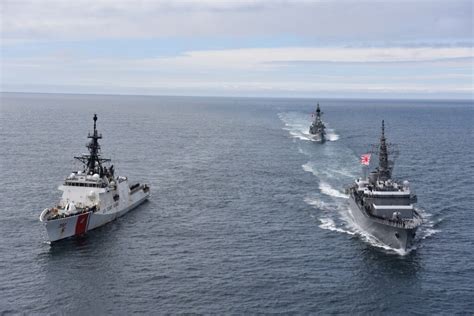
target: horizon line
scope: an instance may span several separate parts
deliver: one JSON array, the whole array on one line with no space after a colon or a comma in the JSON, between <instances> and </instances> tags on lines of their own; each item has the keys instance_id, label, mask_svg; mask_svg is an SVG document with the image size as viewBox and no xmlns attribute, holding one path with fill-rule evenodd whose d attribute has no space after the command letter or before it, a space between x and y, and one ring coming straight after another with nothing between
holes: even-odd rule
<instances>
[{"instance_id":1,"label":"horizon line","mask_svg":"<svg viewBox=\"0 0 474 316\"><path fill-rule=\"evenodd\" d=\"M189 97L198 98L241 98L278 99L310 99L325 100L323 99L332 100L391 100L395 101L399 100L434 101L451 101L474 102L474 96L470 98L438 98L416 97L342 97L321 97L287 96L256 96L234 95L228 95L224 96L220 95L192 95L154 94L135 94L123 93L125 94L117 93L97 93L91 92L87 93L83 92L78 93L68 92L46 92L24 91L0 91L0 94L35 94L58 95L62 95L105 96L153 97L184 97L191 98Z\"/></svg>"}]
</instances>

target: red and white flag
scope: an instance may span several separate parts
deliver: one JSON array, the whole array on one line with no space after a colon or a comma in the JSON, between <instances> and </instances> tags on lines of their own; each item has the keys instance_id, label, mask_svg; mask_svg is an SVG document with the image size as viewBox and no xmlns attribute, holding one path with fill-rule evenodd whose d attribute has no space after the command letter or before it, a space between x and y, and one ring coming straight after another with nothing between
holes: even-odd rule
<instances>
[{"instance_id":1,"label":"red and white flag","mask_svg":"<svg viewBox=\"0 0 474 316\"><path fill-rule=\"evenodd\" d=\"M361 155L360 161L362 165L367 165L367 167L370 163L371 154L365 154Z\"/></svg>"}]
</instances>

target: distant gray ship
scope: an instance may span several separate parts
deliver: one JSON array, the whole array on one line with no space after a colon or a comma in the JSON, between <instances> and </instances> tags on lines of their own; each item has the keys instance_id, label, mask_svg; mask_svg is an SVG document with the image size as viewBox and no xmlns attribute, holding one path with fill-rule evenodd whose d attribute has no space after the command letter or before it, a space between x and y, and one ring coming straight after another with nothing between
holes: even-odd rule
<instances>
[{"instance_id":1,"label":"distant gray ship","mask_svg":"<svg viewBox=\"0 0 474 316\"><path fill-rule=\"evenodd\" d=\"M309 131L309 133L313 135L313 139L322 143L325 142L326 138L325 126L321 118L322 113L319 106L318 102L314 120L311 125Z\"/></svg>"},{"instance_id":2,"label":"distant gray ship","mask_svg":"<svg viewBox=\"0 0 474 316\"><path fill-rule=\"evenodd\" d=\"M388 161L388 152L387 145L384 133L384 121L382 121L382 133L378 147L379 164L377 168L369 174L366 179L357 179L353 185L348 189L350 206L354 219L361 228L388 246L397 249L406 250L412 246L417 229L422 224L422 219L418 212L417 212L412 204L417 202L417 196L411 193L408 181L404 181L401 185L391 178L393 167L393 161ZM370 153L361 157L361 164L368 165L370 160Z\"/></svg>"}]
</instances>

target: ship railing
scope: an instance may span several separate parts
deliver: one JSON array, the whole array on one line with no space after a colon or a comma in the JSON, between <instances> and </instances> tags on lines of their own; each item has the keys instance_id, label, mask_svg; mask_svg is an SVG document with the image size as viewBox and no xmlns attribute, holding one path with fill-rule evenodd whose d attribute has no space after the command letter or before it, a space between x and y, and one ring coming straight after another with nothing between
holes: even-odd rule
<instances>
[{"instance_id":1,"label":"ship railing","mask_svg":"<svg viewBox=\"0 0 474 316\"><path fill-rule=\"evenodd\" d=\"M130 194L133 194L141 190L143 190L145 193L149 191L149 188L147 184L143 184L137 183L131 186L130 187Z\"/></svg>"},{"instance_id":2,"label":"ship railing","mask_svg":"<svg viewBox=\"0 0 474 316\"><path fill-rule=\"evenodd\" d=\"M98 210L97 206L93 206L91 207L86 207L76 208L76 211L69 213L61 213L60 215L58 208L52 208L45 210L47 212L42 213L42 218L46 219L47 220L53 220L65 218L75 216L86 213L90 212L94 212Z\"/></svg>"},{"instance_id":3,"label":"ship railing","mask_svg":"<svg viewBox=\"0 0 474 316\"><path fill-rule=\"evenodd\" d=\"M415 217L410 219L400 219L398 220L386 219L375 216L372 214L370 214L373 220L382 224L388 225L400 228L411 229L417 227L420 223L421 225L421 220Z\"/></svg>"},{"instance_id":4,"label":"ship railing","mask_svg":"<svg viewBox=\"0 0 474 316\"><path fill-rule=\"evenodd\" d=\"M373 214L368 205L364 205L362 200L359 196L349 189L349 191L354 198L355 201L363 211L375 221L381 224L393 226L400 228L405 228L409 229L414 228L421 224L423 220L419 214L415 210L413 214L413 218L406 218L394 219L384 218Z\"/></svg>"},{"instance_id":5,"label":"ship railing","mask_svg":"<svg viewBox=\"0 0 474 316\"><path fill-rule=\"evenodd\" d=\"M413 214L413 218L407 218L393 219L383 218L373 214L366 207L365 210L368 214L373 220L382 224L388 225L400 228L412 229L420 225L422 221L421 217L416 212Z\"/></svg>"},{"instance_id":6,"label":"ship railing","mask_svg":"<svg viewBox=\"0 0 474 316\"><path fill-rule=\"evenodd\" d=\"M410 229L414 228L418 226L422 223L422 219L420 215L415 211L412 218L407 218L393 219L383 218L372 213L368 205L362 205L362 199L356 195L353 195L356 202L362 210L376 222L386 225L388 225L400 228Z\"/></svg>"}]
</instances>

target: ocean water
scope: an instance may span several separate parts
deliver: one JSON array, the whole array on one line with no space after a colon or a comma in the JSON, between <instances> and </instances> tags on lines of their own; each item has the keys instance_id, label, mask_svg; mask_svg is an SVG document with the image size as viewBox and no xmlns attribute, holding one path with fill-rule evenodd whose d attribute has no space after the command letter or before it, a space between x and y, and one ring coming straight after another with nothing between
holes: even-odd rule
<instances>
[{"instance_id":1,"label":"ocean water","mask_svg":"<svg viewBox=\"0 0 474 316\"><path fill-rule=\"evenodd\" d=\"M327 314L472 314L474 310L474 148L473 144L474 108L471 101L319 100L329 131L329 141L322 145L309 140L307 132L316 100L293 99L161 97L25 94L3 93L1 97L0 120L0 155L2 187L0 191L0 313L128 314L132 312L154 313L245 314L268 313ZM98 128L104 137L101 141L103 156L112 158L117 173L151 185L152 197L148 202L121 218L84 236L50 245L38 217L41 210L54 204L61 197L57 187L77 164L72 157L84 152L94 113L98 114ZM404 254L385 247L356 227L351 220L344 188L362 173L357 158L379 139L381 119L386 121L386 135L389 141L398 144L399 153L394 172L395 177L409 180L419 199L417 206L425 219L414 248Z\"/></svg>"}]
</instances>

